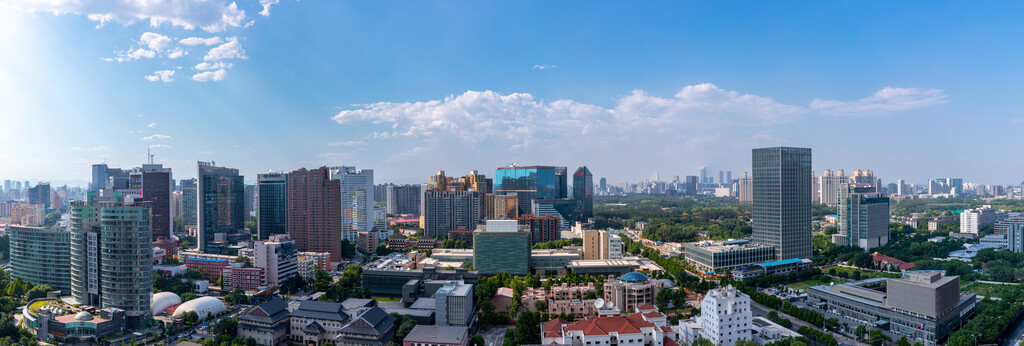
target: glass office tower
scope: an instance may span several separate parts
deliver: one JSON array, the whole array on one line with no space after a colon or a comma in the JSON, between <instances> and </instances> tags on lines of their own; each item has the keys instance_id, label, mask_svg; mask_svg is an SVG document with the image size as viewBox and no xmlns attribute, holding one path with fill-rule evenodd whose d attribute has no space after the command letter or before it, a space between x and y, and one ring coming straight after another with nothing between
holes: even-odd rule
<instances>
[{"instance_id":1,"label":"glass office tower","mask_svg":"<svg viewBox=\"0 0 1024 346\"><path fill-rule=\"evenodd\" d=\"M577 205L575 209L577 221L582 222L586 222L593 217L593 198L594 192L593 175L586 166L582 166L577 169L573 176L573 196Z\"/></svg>"},{"instance_id":2,"label":"glass office tower","mask_svg":"<svg viewBox=\"0 0 1024 346\"><path fill-rule=\"evenodd\" d=\"M523 166L513 165L511 166L497 168L494 181L494 188L495 194L504 195L516 195L519 199L519 208L520 214L527 214L531 212L531 201L535 199L562 199L568 197L567 184L567 167L541 166Z\"/></svg>"},{"instance_id":3,"label":"glass office tower","mask_svg":"<svg viewBox=\"0 0 1024 346\"><path fill-rule=\"evenodd\" d=\"M287 225L287 185L288 173L266 173L268 174L257 174L256 199L256 209L257 229L258 239L263 240L268 239L270 235L279 234L285 234Z\"/></svg>"},{"instance_id":4,"label":"glass office tower","mask_svg":"<svg viewBox=\"0 0 1024 346\"><path fill-rule=\"evenodd\" d=\"M756 149L752 151L753 185L753 242L775 247L777 260L796 258L810 258L812 254L811 211L811 148L772 147Z\"/></svg>"}]
</instances>

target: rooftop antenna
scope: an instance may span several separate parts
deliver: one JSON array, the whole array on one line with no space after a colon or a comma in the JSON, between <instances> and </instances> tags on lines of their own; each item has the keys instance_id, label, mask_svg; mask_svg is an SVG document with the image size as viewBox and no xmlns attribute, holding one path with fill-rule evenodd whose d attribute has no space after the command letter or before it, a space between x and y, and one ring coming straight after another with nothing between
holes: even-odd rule
<instances>
[{"instance_id":1,"label":"rooftop antenna","mask_svg":"<svg viewBox=\"0 0 1024 346\"><path fill-rule=\"evenodd\" d=\"M153 161L154 155L150 153L150 150L152 149L147 149L147 155L149 159L149 164L153 164Z\"/></svg>"}]
</instances>

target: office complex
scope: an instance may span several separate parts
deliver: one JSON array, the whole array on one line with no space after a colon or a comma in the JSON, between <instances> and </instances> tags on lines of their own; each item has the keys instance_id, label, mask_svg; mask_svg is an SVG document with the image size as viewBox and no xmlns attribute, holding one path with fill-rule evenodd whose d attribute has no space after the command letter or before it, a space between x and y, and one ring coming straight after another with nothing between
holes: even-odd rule
<instances>
[{"instance_id":1,"label":"office complex","mask_svg":"<svg viewBox=\"0 0 1024 346\"><path fill-rule=\"evenodd\" d=\"M183 188L181 192L182 206L182 216L184 225L189 226L197 226L198 217L197 214L198 203L197 198L197 190L195 186Z\"/></svg>"},{"instance_id":2,"label":"office complex","mask_svg":"<svg viewBox=\"0 0 1024 346\"><path fill-rule=\"evenodd\" d=\"M754 264L771 261L775 258L776 252L773 247L760 244L751 243L747 238L738 240L710 241L711 240L684 244L685 261L702 272L713 273L734 268L749 266Z\"/></svg>"},{"instance_id":3,"label":"office complex","mask_svg":"<svg viewBox=\"0 0 1024 346\"><path fill-rule=\"evenodd\" d=\"M360 170L350 166L330 167L330 179L339 181L340 185L341 231L341 238L355 243L358 232L368 232L373 231L374 221L373 209L375 204L374 195L373 170L367 169Z\"/></svg>"},{"instance_id":4,"label":"office complex","mask_svg":"<svg viewBox=\"0 0 1024 346\"><path fill-rule=\"evenodd\" d=\"M170 168L165 168L160 164L143 164L140 168L134 168L129 175L129 189L139 191L139 196L143 202L149 202L152 212L152 225L153 241L160 237L170 238L173 228L173 220L171 204L174 187L172 172Z\"/></svg>"},{"instance_id":5,"label":"office complex","mask_svg":"<svg viewBox=\"0 0 1024 346\"><path fill-rule=\"evenodd\" d=\"M36 285L48 284L55 289L66 292L70 291L70 233L66 231L24 226L9 225L7 231L10 237L10 265L11 275L31 282Z\"/></svg>"},{"instance_id":6,"label":"office complex","mask_svg":"<svg viewBox=\"0 0 1024 346\"><path fill-rule=\"evenodd\" d=\"M994 235L1003 235L1007 241L1006 247L1009 251L1016 252L1024 252L1024 217L1017 216L1005 219L998 222L995 227L996 231Z\"/></svg>"},{"instance_id":7,"label":"office complex","mask_svg":"<svg viewBox=\"0 0 1024 346\"><path fill-rule=\"evenodd\" d=\"M602 230L585 230L582 235L583 241L583 260L596 260L621 259L623 251L623 244L621 239L618 235Z\"/></svg>"},{"instance_id":8,"label":"office complex","mask_svg":"<svg viewBox=\"0 0 1024 346\"><path fill-rule=\"evenodd\" d=\"M243 178L236 169L215 166L215 162L197 162L197 185L196 189L197 201L197 215L198 235L197 239L200 252L208 252L208 243L215 240L217 234L225 234L234 233L244 228L244 183Z\"/></svg>"},{"instance_id":9,"label":"office complex","mask_svg":"<svg viewBox=\"0 0 1024 346\"><path fill-rule=\"evenodd\" d=\"M421 185L387 185L386 190L386 210L387 214L409 214L422 215L420 208L420 201L423 193Z\"/></svg>"},{"instance_id":10,"label":"office complex","mask_svg":"<svg viewBox=\"0 0 1024 346\"><path fill-rule=\"evenodd\" d=\"M257 232L258 239L269 239L270 235L283 234L287 233L287 222L288 210L287 206L288 194L288 173L267 173L257 175L256 196L256 210Z\"/></svg>"},{"instance_id":11,"label":"office complex","mask_svg":"<svg viewBox=\"0 0 1024 346\"><path fill-rule=\"evenodd\" d=\"M294 277L298 274L298 256L297 245L290 238L287 234L271 235L268 241L256 241L254 245L252 263L256 268L265 268L267 283L272 286L281 284Z\"/></svg>"},{"instance_id":12,"label":"office complex","mask_svg":"<svg viewBox=\"0 0 1024 346\"><path fill-rule=\"evenodd\" d=\"M593 175L586 166L582 166L577 169L573 176L573 198L576 203L575 211L576 215L576 221L582 222L586 222L593 217L593 200L594 192Z\"/></svg>"},{"instance_id":13,"label":"office complex","mask_svg":"<svg viewBox=\"0 0 1024 346\"><path fill-rule=\"evenodd\" d=\"M473 233L474 255L474 267L479 274L488 275L503 273L515 275L524 275L530 273L531 235L524 225L521 229L517 220L488 220L486 227L482 230L477 230Z\"/></svg>"},{"instance_id":14,"label":"office complex","mask_svg":"<svg viewBox=\"0 0 1024 346\"><path fill-rule=\"evenodd\" d=\"M904 273L902 278L894 279L877 278L834 285L813 286L808 289L810 306L819 308L826 319L833 318L848 326L847 330L853 330L858 326L863 326L870 330L876 329L895 340L906 336L911 342L920 342L926 346L938 345L965 322L975 311L977 296L970 292L960 292L960 282L958 276L946 276L940 271L918 271Z\"/></svg>"},{"instance_id":15,"label":"office complex","mask_svg":"<svg viewBox=\"0 0 1024 346\"><path fill-rule=\"evenodd\" d=\"M774 247L777 260L793 258L809 258L812 254L811 215L811 148L773 147L752 150L753 182L753 242Z\"/></svg>"},{"instance_id":16,"label":"office complex","mask_svg":"<svg viewBox=\"0 0 1024 346\"><path fill-rule=\"evenodd\" d=\"M287 184L287 225L286 230L301 251L320 252L326 252L331 254L331 261L336 262L341 261L341 215L342 211L341 192L341 182L331 178L331 169L324 167L308 170L304 168L290 173Z\"/></svg>"},{"instance_id":17,"label":"office complex","mask_svg":"<svg viewBox=\"0 0 1024 346\"><path fill-rule=\"evenodd\" d=\"M740 292L734 286L729 285L710 290L701 302L701 314L697 319L701 327L699 335L715 345L728 346L734 345L741 340L752 340L752 322L751 301L750 297Z\"/></svg>"},{"instance_id":18,"label":"office complex","mask_svg":"<svg viewBox=\"0 0 1024 346\"><path fill-rule=\"evenodd\" d=\"M151 210L147 202L136 203L123 201L120 193L101 190L100 194L88 192L85 201L72 201L70 221L70 270L72 299L83 305L95 306L99 308L115 308L125 310L129 325L137 326L147 321L150 313L150 300L153 288Z\"/></svg>"},{"instance_id":19,"label":"office complex","mask_svg":"<svg viewBox=\"0 0 1024 346\"><path fill-rule=\"evenodd\" d=\"M659 280L651 279L639 272L634 271L624 274L616 280L610 280L604 283L603 289L605 302L611 302L618 311L631 311L635 308L647 304L655 304L654 299L659 291L664 288L664 283Z\"/></svg>"},{"instance_id":20,"label":"office complex","mask_svg":"<svg viewBox=\"0 0 1024 346\"><path fill-rule=\"evenodd\" d=\"M474 297L472 284L467 284L462 281L449 280L444 282L442 286L434 293L435 309L435 324L443 326L468 326L472 323L475 310L473 302Z\"/></svg>"},{"instance_id":21,"label":"office complex","mask_svg":"<svg viewBox=\"0 0 1024 346\"><path fill-rule=\"evenodd\" d=\"M854 183L841 184L838 190L838 234L834 235L835 243L840 245L855 246L868 250L888 244L889 238L889 207L890 199L885 194L877 192L870 184Z\"/></svg>"},{"instance_id":22,"label":"office complex","mask_svg":"<svg viewBox=\"0 0 1024 346\"><path fill-rule=\"evenodd\" d=\"M516 195L519 200L519 214L531 214L531 201L537 199L562 199L568 197L567 188L567 167L541 166L524 166L513 165L505 167L496 168L494 192L500 195Z\"/></svg>"},{"instance_id":23,"label":"office complex","mask_svg":"<svg viewBox=\"0 0 1024 346\"><path fill-rule=\"evenodd\" d=\"M482 222L483 214L482 194L476 191L444 190L435 190L424 191L423 200L423 211L424 233L427 237L437 238L461 227L472 230Z\"/></svg>"}]
</instances>

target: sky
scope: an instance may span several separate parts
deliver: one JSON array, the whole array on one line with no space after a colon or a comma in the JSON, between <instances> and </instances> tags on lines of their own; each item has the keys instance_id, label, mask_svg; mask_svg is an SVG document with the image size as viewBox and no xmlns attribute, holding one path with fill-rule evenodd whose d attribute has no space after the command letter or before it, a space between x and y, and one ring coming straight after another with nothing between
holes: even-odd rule
<instances>
[{"instance_id":1,"label":"sky","mask_svg":"<svg viewBox=\"0 0 1024 346\"><path fill-rule=\"evenodd\" d=\"M811 147L815 173L827 169L872 169L886 184L900 178L916 184L936 177L961 177L970 182L1019 185L1024 178L1019 136L1024 127L1024 107L1019 101L1024 89L1024 22L1019 20L1023 2L780 2L463 1L125 0L0 0L0 179L87 182L94 162L130 169L146 161L147 149L179 179L195 177L197 160L240 169L250 183L258 173L340 165L374 169L376 182L421 183L437 169L458 176L474 169L492 177L495 167L516 163L522 165L588 166L597 179L607 177L609 183L649 179L656 170L662 178L698 174L699 167L732 171L734 178L750 168L751 148L773 146Z\"/></svg>"}]
</instances>

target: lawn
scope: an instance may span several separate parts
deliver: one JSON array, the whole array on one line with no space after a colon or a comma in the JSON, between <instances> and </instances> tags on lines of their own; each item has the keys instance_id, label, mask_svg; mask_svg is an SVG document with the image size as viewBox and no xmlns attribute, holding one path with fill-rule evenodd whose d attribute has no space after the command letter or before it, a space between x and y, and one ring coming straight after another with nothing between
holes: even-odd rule
<instances>
[{"instance_id":1,"label":"lawn","mask_svg":"<svg viewBox=\"0 0 1024 346\"><path fill-rule=\"evenodd\" d=\"M372 299L379 301L400 301L400 298L394 297L372 297Z\"/></svg>"},{"instance_id":2,"label":"lawn","mask_svg":"<svg viewBox=\"0 0 1024 346\"><path fill-rule=\"evenodd\" d=\"M39 313L41 308L48 306L55 305L53 300L44 300L42 301L38 301L34 303L33 303L29 306L29 310L33 313L37 314Z\"/></svg>"},{"instance_id":3,"label":"lawn","mask_svg":"<svg viewBox=\"0 0 1024 346\"><path fill-rule=\"evenodd\" d=\"M880 277L897 278L901 277L901 274L897 273L889 272L875 272L860 270L861 274L861 279L864 279ZM850 279L853 275L853 272L857 270L853 268L834 266L822 271L828 273L835 268L837 275L835 276L839 276L839 273L847 273L846 278Z\"/></svg>"},{"instance_id":4,"label":"lawn","mask_svg":"<svg viewBox=\"0 0 1024 346\"><path fill-rule=\"evenodd\" d=\"M814 279L805 280L786 284L786 287L797 290L807 290L808 287L821 285L826 284ZM847 280L840 278L835 278L831 281L838 283L847 282Z\"/></svg>"},{"instance_id":5,"label":"lawn","mask_svg":"<svg viewBox=\"0 0 1024 346\"><path fill-rule=\"evenodd\" d=\"M998 297L1004 292L1016 289L1018 287L1011 285L1001 285L982 283L975 282L975 283L968 287L966 290L977 294L981 296L992 297Z\"/></svg>"}]
</instances>

